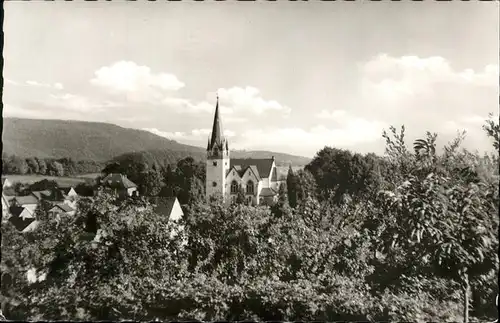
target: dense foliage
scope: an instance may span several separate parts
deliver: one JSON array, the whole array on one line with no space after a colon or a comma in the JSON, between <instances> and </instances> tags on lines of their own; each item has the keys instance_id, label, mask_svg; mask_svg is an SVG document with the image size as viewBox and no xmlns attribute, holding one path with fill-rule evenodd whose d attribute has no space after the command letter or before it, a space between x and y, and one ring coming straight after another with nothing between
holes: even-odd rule
<instances>
[{"instance_id":1,"label":"dense foliage","mask_svg":"<svg viewBox=\"0 0 500 323\"><path fill-rule=\"evenodd\" d=\"M498 153L481 156L460 149L461 135L439 154L436 148L436 135L429 133L409 148L404 140L404 128L399 132L393 127L385 135L387 151L384 157L363 156L331 148L322 149L304 171L290 172L286 183L280 187L278 203L270 208L246 206L238 203L226 208L216 196L207 204L202 197L203 165L190 158L181 159L176 165L126 165L130 177L147 178L140 189L159 194L174 194L181 197L186 207L185 217L179 222L171 221L154 213L145 198L118 201L104 191L80 201L76 216L53 218L39 211L41 226L31 233L19 234L7 223L2 225L2 283L2 309L9 319L151 320L157 318L163 320L302 320L437 321L467 321L469 315L480 320L490 320L495 316L494 300L498 290ZM486 133L498 143L498 125L492 121L485 126ZM107 166L109 172L125 166L118 163ZM150 182L160 181L160 189Z\"/></svg>"},{"instance_id":2,"label":"dense foliage","mask_svg":"<svg viewBox=\"0 0 500 323\"><path fill-rule=\"evenodd\" d=\"M99 172L103 165L102 163L89 160L80 160L76 161L70 158L62 158L58 159L46 158L40 158L34 157L24 158L14 155L9 155L3 152L2 157L2 175L23 175L30 174L56 176L66 176L86 174Z\"/></svg>"}]
</instances>

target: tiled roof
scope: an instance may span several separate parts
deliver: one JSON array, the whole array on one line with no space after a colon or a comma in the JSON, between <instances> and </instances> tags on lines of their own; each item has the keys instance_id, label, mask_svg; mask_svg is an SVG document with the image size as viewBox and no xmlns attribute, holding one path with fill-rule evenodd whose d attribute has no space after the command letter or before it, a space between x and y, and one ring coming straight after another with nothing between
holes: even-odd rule
<instances>
[{"instance_id":1,"label":"tiled roof","mask_svg":"<svg viewBox=\"0 0 500 323\"><path fill-rule=\"evenodd\" d=\"M260 196L265 197L271 196L275 196L277 194L273 189L269 188L262 188L261 193L260 191Z\"/></svg>"},{"instance_id":2,"label":"tiled roof","mask_svg":"<svg viewBox=\"0 0 500 323\"><path fill-rule=\"evenodd\" d=\"M233 166L238 167L242 167L240 168L245 169L250 166L254 166L256 167L258 171L258 175L262 178L267 178L270 174L273 163L273 158L268 158L270 159L230 159L230 168Z\"/></svg>"},{"instance_id":3,"label":"tiled roof","mask_svg":"<svg viewBox=\"0 0 500 323\"><path fill-rule=\"evenodd\" d=\"M31 195L27 195L29 196L17 196L12 200L16 200L17 203L21 205L32 204L38 204L38 200L35 196Z\"/></svg>"},{"instance_id":4,"label":"tiled roof","mask_svg":"<svg viewBox=\"0 0 500 323\"><path fill-rule=\"evenodd\" d=\"M131 181L124 175L116 173L112 173L105 177L102 181L104 184L111 188L126 189L130 188L137 187L137 185Z\"/></svg>"}]
</instances>

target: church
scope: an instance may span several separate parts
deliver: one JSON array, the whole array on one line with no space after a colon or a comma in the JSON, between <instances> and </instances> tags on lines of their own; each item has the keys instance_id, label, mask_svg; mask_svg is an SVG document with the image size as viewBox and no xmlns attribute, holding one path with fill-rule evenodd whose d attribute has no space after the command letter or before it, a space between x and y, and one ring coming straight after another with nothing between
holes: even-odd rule
<instances>
[{"instance_id":1,"label":"church","mask_svg":"<svg viewBox=\"0 0 500 323\"><path fill-rule=\"evenodd\" d=\"M206 168L206 192L207 200L216 193L221 194L225 203L235 203L239 190L243 190L247 204L256 205L264 204L270 205L277 201L279 187L280 183L278 179L277 170L274 156L267 159L231 159L228 140L224 137L221 119L219 109L219 98L217 97L215 112L212 131L208 138Z\"/></svg>"}]
</instances>

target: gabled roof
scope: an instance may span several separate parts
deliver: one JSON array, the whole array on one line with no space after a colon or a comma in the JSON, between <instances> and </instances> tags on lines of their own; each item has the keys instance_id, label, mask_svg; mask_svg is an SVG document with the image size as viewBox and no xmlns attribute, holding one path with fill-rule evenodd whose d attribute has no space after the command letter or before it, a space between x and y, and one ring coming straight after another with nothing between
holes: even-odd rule
<instances>
[{"instance_id":1,"label":"gabled roof","mask_svg":"<svg viewBox=\"0 0 500 323\"><path fill-rule=\"evenodd\" d=\"M38 199L33 195L29 195L27 196L17 196L13 198L17 203L21 205L32 204L38 204Z\"/></svg>"},{"instance_id":2,"label":"gabled roof","mask_svg":"<svg viewBox=\"0 0 500 323\"><path fill-rule=\"evenodd\" d=\"M278 193L271 188L262 188L261 193L260 191L260 196L265 197L275 196Z\"/></svg>"},{"instance_id":3,"label":"gabled roof","mask_svg":"<svg viewBox=\"0 0 500 323\"><path fill-rule=\"evenodd\" d=\"M68 195L72 189L76 194L76 192L72 186L67 186L69 187L59 187L60 192L64 194L64 195Z\"/></svg>"},{"instance_id":4,"label":"gabled roof","mask_svg":"<svg viewBox=\"0 0 500 323\"><path fill-rule=\"evenodd\" d=\"M36 220L33 218L22 218L17 216L13 216L9 218L9 220L14 226L18 231L22 231L26 229L29 225L33 223Z\"/></svg>"},{"instance_id":5,"label":"gabled roof","mask_svg":"<svg viewBox=\"0 0 500 323\"><path fill-rule=\"evenodd\" d=\"M258 181L260 181L261 178L258 170L256 166L254 165L247 166L244 168L243 168L239 165L235 165L229 169L226 175L226 176L229 175L230 172L234 170L238 174L241 179L247 171L247 170L251 169L249 170L254 174Z\"/></svg>"},{"instance_id":6,"label":"gabled roof","mask_svg":"<svg viewBox=\"0 0 500 323\"><path fill-rule=\"evenodd\" d=\"M164 215L170 217L171 214L174 206L178 198L174 197L153 197L149 200L153 205L153 211L158 214Z\"/></svg>"},{"instance_id":7,"label":"gabled roof","mask_svg":"<svg viewBox=\"0 0 500 323\"><path fill-rule=\"evenodd\" d=\"M39 200L41 200L43 198L50 198L52 194L53 193L49 190L44 190L40 191L32 191L32 194Z\"/></svg>"},{"instance_id":8,"label":"gabled roof","mask_svg":"<svg viewBox=\"0 0 500 323\"><path fill-rule=\"evenodd\" d=\"M14 207L10 207L9 210L10 214L14 217L22 217L20 216L23 214L24 211L24 216L22 216L24 218L34 218L33 214L30 209L22 207L16 206L12 206Z\"/></svg>"},{"instance_id":9,"label":"gabled roof","mask_svg":"<svg viewBox=\"0 0 500 323\"><path fill-rule=\"evenodd\" d=\"M116 173L111 173L102 180L103 184L111 188L124 189L132 188L137 187L137 185L131 181L124 175Z\"/></svg>"},{"instance_id":10,"label":"gabled roof","mask_svg":"<svg viewBox=\"0 0 500 323\"><path fill-rule=\"evenodd\" d=\"M274 159L270 158L268 159L230 159L230 168L233 166L238 167L242 167L240 168L245 169L250 166L255 166L258 172L259 177L262 178L268 178L271 172L272 164L273 166Z\"/></svg>"},{"instance_id":11,"label":"gabled roof","mask_svg":"<svg viewBox=\"0 0 500 323\"><path fill-rule=\"evenodd\" d=\"M6 182L10 184L10 180L9 182L8 178L3 177L2 179L1 177L2 187L4 186Z\"/></svg>"},{"instance_id":12,"label":"gabled roof","mask_svg":"<svg viewBox=\"0 0 500 323\"><path fill-rule=\"evenodd\" d=\"M65 212L70 212L75 211L72 207L64 203L59 203L55 205L54 206L54 207L49 210L51 211L57 208Z\"/></svg>"}]
</instances>

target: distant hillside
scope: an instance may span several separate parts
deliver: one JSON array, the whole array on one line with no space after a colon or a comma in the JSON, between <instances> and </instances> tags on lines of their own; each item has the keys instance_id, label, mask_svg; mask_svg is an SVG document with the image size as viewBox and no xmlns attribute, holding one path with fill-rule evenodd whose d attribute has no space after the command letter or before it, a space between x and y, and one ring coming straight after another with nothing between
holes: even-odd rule
<instances>
[{"instance_id":1,"label":"distant hillside","mask_svg":"<svg viewBox=\"0 0 500 323\"><path fill-rule=\"evenodd\" d=\"M151 160L173 161L189 156L202 161L205 157L205 148L182 144L156 135L146 131L121 127L113 124L92 122L57 120L46 120L11 118L4 118L2 138L3 144L3 152L24 157L59 158L69 157L75 160L93 160L102 162L110 160L124 154L135 153L145 154L144 158ZM267 158L274 155L278 164L306 165L311 159L302 157L279 153L260 151L235 151L230 154L236 158Z\"/></svg>"}]
</instances>

